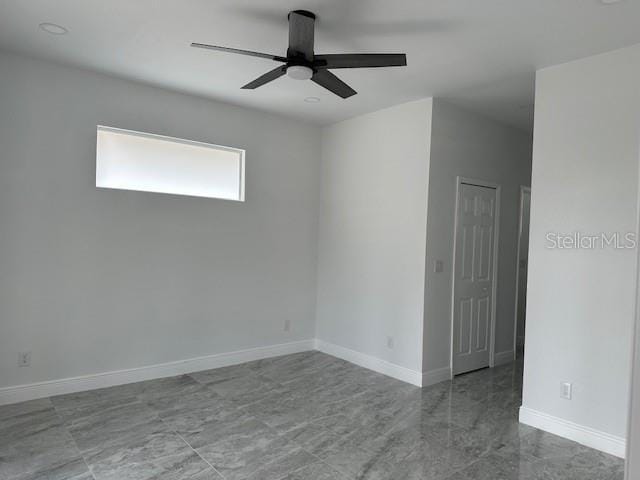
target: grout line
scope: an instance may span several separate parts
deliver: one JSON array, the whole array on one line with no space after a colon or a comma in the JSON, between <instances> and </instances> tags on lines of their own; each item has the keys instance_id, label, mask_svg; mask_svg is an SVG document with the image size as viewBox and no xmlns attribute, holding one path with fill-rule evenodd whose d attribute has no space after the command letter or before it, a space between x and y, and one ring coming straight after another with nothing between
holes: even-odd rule
<instances>
[{"instance_id":1,"label":"grout line","mask_svg":"<svg viewBox=\"0 0 640 480\"><path fill-rule=\"evenodd\" d=\"M193 447L191 445L181 434L176 431L173 432L200 458L207 464L208 464L213 471L219 475L222 479L226 479L226 477L219 471L206 459Z\"/></svg>"},{"instance_id":2,"label":"grout line","mask_svg":"<svg viewBox=\"0 0 640 480\"><path fill-rule=\"evenodd\" d=\"M83 461L87 468L91 476L94 480L96 480L95 474L94 474L92 469L87 462L83 454L82 455ZM75 438L74 441L75 443Z\"/></svg>"},{"instance_id":3,"label":"grout line","mask_svg":"<svg viewBox=\"0 0 640 480\"><path fill-rule=\"evenodd\" d=\"M343 470L332 465L327 462L317 455L311 452L304 448L300 448L305 452L314 457L323 465L334 471L338 472L345 480L352 478L353 476L351 473L343 471ZM301 468L289 473L294 473L299 470L308 466L307 465ZM282 477L282 478L278 480L282 480L286 477Z\"/></svg>"},{"instance_id":4,"label":"grout line","mask_svg":"<svg viewBox=\"0 0 640 480\"><path fill-rule=\"evenodd\" d=\"M251 405L235 406L232 401L233 408L237 411L241 411L248 414L258 422L265 426L267 430L274 432L278 437L284 437L287 432L282 432L276 428L268 424L247 410ZM301 447L300 449L319 461L313 463L319 463L329 469L337 472L342 476L344 480L351 478L351 474L343 471L331 465L318 456L312 453L306 449ZM250 376L261 379L265 379L279 386L284 387L285 385L279 381L257 370L248 369ZM217 473L221 475L223 479L225 478L218 470L199 454L199 452L188 443L180 434L176 432L177 435ZM277 480L283 480L289 475L309 466L308 464L287 473ZM201 382L191 376L197 382L203 385L209 385L209 384ZM327 428L326 431L333 436L334 432ZM345 402L350 399L344 399ZM335 403L341 403L340 401Z\"/></svg>"},{"instance_id":5,"label":"grout line","mask_svg":"<svg viewBox=\"0 0 640 480\"><path fill-rule=\"evenodd\" d=\"M64 422L60 413L54 402L52 402L50 397L47 397L60 421L62 426L72 440L75 447L82 458L83 462L87 468L92 478L96 480L95 475L91 467L88 463L83 451L79 447L75 438L67 426L66 422Z\"/></svg>"},{"instance_id":6,"label":"grout line","mask_svg":"<svg viewBox=\"0 0 640 480\"><path fill-rule=\"evenodd\" d=\"M159 413L149 406L147 402L140 398L138 394L136 397L148 410L152 412L155 417L164 425L167 430L173 433L181 439L189 449L190 449L202 460L217 474L224 480L227 478L220 472L207 460L178 432L174 429L169 426L159 414ZM207 385L202 383L201 383L191 377L195 381L201 385Z\"/></svg>"},{"instance_id":7,"label":"grout line","mask_svg":"<svg viewBox=\"0 0 640 480\"><path fill-rule=\"evenodd\" d=\"M226 477L220 472L207 460L178 432L167 424L159 414L158 412L154 410L145 402L140 399L141 403L154 414L157 419L171 432L180 438L187 446L190 449L202 460L216 473L223 479L226 480Z\"/></svg>"}]
</instances>

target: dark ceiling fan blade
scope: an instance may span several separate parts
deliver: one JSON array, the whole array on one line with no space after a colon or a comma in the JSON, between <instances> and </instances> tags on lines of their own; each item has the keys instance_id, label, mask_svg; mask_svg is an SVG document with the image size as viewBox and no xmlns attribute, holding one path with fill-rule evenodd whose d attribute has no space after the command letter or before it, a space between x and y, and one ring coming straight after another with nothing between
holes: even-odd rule
<instances>
[{"instance_id":1,"label":"dark ceiling fan blade","mask_svg":"<svg viewBox=\"0 0 640 480\"><path fill-rule=\"evenodd\" d=\"M286 66L279 66L254 80L243 86L242 89L253 89L257 88L278 78L282 76L286 73Z\"/></svg>"},{"instance_id":2,"label":"dark ceiling fan blade","mask_svg":"<svg viewBox=\"0 0 640 480\"><path fill-rule=\"evenodd\" d=\"M357 92L333 74L327 70L319 70L312 76L311 80L321 86L325 88L344 99L355 95Z\"/></svg>"},{"instance_id":3,"label":"dark ceiling fan blade","mask_svg":"<svg viewBox=\"0 0 640 480\"><path fill-rule=\"evenodd\" d=\"M367 68L382 67L407 66L406 54L329 54L327 55L316 55L314 58L314 66L318 68L338 69L339 68Z\"/></svg>"},{"instance_id":4,"label":"dark ceiling fan blade","mask_svg":"<svg viewBox=\"0 0 640 480\"><path fill-rule=\"evenodd\" d=\"M268 59L281 62L285 62L288 60L284 57L263 53L251 51L232 48L212 45L197 43L191 43L192 47L205 49L224 52L244 55Z\"/></svg>"},{"instance_id":5,"label":"dark ceiling fan blade","mask_svg":"<svg viewBox=\"0 0 640 480\"><path fill-rule=\"evenodd\" d=\"M287 57L301 57L309 61L313 60L315 14L304 10L296 10L290 12L288 17L289 23L289 46L287 52Z\"/></svg>"}]
</instances>

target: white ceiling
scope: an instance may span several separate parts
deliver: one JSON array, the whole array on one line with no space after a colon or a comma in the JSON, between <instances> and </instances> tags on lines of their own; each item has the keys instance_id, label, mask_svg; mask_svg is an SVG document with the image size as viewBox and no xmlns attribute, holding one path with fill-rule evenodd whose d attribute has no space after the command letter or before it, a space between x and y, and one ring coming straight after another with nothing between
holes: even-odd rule
<instances>
[{"instance_id":1,"label":"white ceiling","mask_svg":"<svg viewBox=\"0 0 640 480\"><path fill-rule=\"evenodd\" d=\"M540 68L640 42L640 0L626 0L607 6L596 0L169 0L0 0L0 48L84 67L245 106L271 111L324 124L426 96L439 96L526 130L532 126L534 71ZM284 55L287 47L287 11L302 8L317 13L316 53L407 53L408 68L335 70L340 77L358 91L358 95L343 101L309 81L301 82L284 77L256 90L240 90L240 86L276 66L268 60L189 48L190 42L201 42ZM44 21L68 27L70 33L61 37L47 34L37 28ZM304 103L303 98L316 95L322 102L314 104Z\"/></svg>"}]
</instances>

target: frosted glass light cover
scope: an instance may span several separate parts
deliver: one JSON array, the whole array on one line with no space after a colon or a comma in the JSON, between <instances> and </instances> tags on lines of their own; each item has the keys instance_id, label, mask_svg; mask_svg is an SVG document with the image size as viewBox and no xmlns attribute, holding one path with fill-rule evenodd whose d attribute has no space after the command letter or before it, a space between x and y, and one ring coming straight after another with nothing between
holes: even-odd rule
<instances>
[{"instance_id":1,"label":"frosted glass light cover","mask_svg":"<svg viewBox=\"0 0 640 480\"><path fill-rule=\"evenodd\" d=\"M97 126L96 178L96 187L153 192L244 201L244 150L156 135L101 126Z\"/></svg>"}]
</instances>

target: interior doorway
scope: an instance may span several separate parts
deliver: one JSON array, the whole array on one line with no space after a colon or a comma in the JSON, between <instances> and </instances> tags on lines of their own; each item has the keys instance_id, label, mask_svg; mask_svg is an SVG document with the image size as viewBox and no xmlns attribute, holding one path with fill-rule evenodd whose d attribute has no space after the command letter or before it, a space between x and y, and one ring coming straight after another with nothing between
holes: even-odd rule
<instances>
[{"instance_id":1,"label":"interior doorway","mask_svg":"<svg viewBox=\"0 0 640 480\"><path fill-rule=\"evenodd\" d=\"M514 337L514 356L516 359L524 356L525 340L527 290L529 240L530 218L531 192L530 187L521 186L520 191L517 260L516 283L515 316Z\"/></svg>"},{"instance_id":2,"label":"interior doorway","mask_svg":"<svg viewBox=\"0 0 640 480\"><path fill-rule=\"evenodd\" d=\"M497 256L500 197L500 186L478 180L458 178L455 228L453 304L452 309L452 375L464 373L493 365L494 357L495 306L497 278Z\"/></svg>"}]
</instances>

